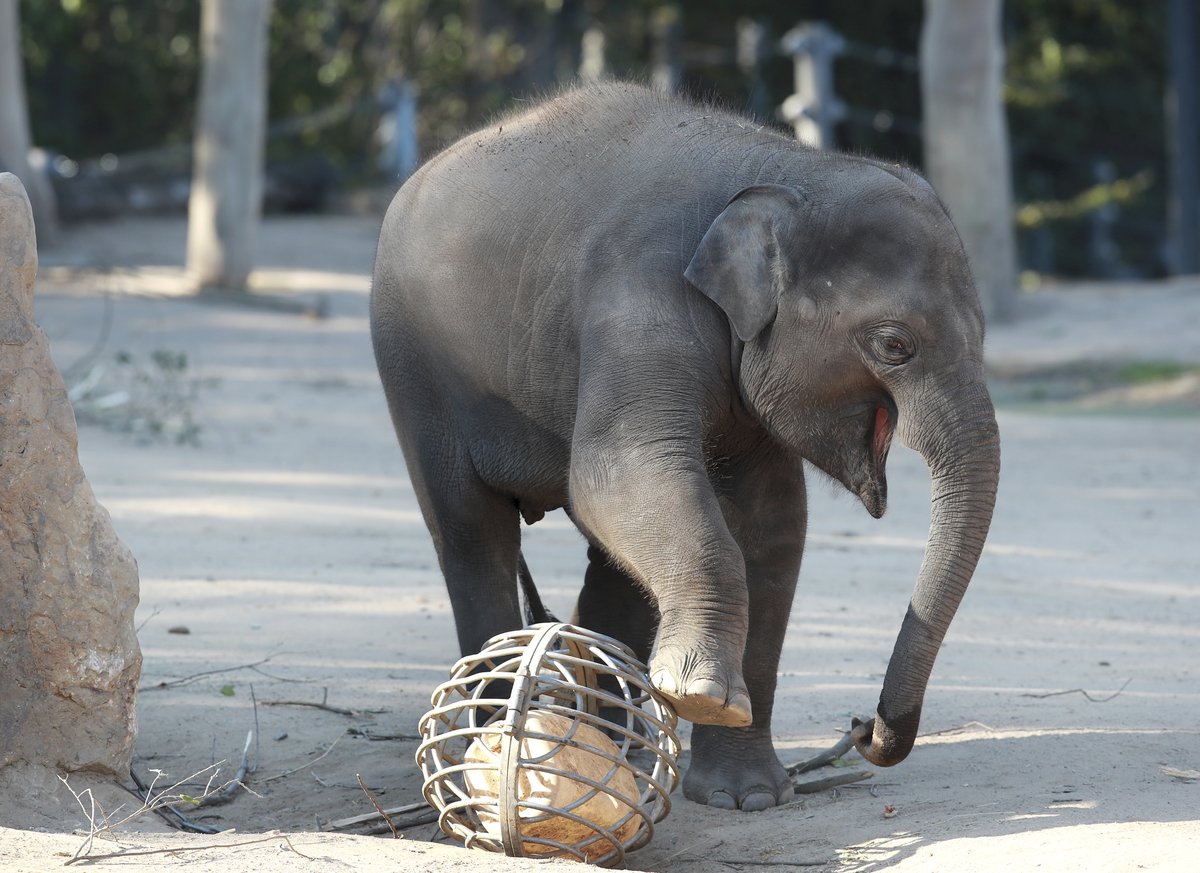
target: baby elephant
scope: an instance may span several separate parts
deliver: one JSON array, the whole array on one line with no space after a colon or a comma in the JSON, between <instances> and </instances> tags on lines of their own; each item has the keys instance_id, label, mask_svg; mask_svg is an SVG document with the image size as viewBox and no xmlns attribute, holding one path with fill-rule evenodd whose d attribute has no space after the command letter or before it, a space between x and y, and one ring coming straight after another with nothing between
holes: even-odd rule
<instances>
[{"instance_id":1,"label":"baby elephant","mask_svg":"<svg viewBox=\"0 0 1200 873\"><path fill-rule=\"evenodd\" d=\"M844 484L876 518L886 510L886 458L894 434L925 457L933 479L931 535L908 611L901 626L874 719L853 729L858 750L880 767L904 760L916 738L924 691L941 642L974 570L990 525L999 471L999 434L983 374L981 309L962 246L943 205L923 178L902 167L810 148L735 115L629 84L609 83L573 90L470 135L427 162L397 193L381 229L371 301L371 336L395 428L447 584L463 653L476 652L488 637L523 624L517 580L522 516L531 524L549 510L564 507L589 543L590 564L578 603L578 622L623 640L649 661L652 682L694 726L685 796L718 807L758 810L786 801L792 789L769 739L776 671L805 544L806 504L803 459Z\"/></svg>"}]
</instances>

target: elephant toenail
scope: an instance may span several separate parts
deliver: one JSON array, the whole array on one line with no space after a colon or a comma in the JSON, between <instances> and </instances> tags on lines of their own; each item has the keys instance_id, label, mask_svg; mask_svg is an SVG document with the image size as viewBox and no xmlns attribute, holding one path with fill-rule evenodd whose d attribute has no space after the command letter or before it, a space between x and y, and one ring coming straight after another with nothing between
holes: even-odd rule
<instances>
[{"instance_id":1,"label":"elephant toenail","mask_svg":"<svg viewBox=\"0 0 1200 873\"><path fill-rule=\"evenodd\" d=\"M656 689L665 694L671 695L676 693L677 686L671 673L666 670L658 670L651 677L651 683Z\"/></svg>"},{"instance_id":2,"label":"elephant toenail","mask_svg":"<svg viewBox=\"0 0 1200 873\"><path fill-rule=\"evenodd\" d=\"M740 808L745 811L759 811L775 807L777 803L776 795L761 791L756 791L745 796L740 805Z\"/></svg>"},{"instance_id":3,"label":"elephant toenail","mask_svg":"<svg viewBox=\"0 0 1200 873\"><path fill-rule=\"evenodd\" d=\"M699 678L688 684L685 693L688 696L712 698L723 701L726 696L726 689L724 685L712 678Z\"/></svg>"},{"instance_id":4,"label":"elephant toenail","mask_svg":"<svg viewBox=\"0 0 1200 873\"><path fill-rule=\"evenodd\" d=\"M708 798L707 805L715 808L731 810L738 808L735 799L729 794L723 791L715 791Z\"/></svg>"}]
</instances>

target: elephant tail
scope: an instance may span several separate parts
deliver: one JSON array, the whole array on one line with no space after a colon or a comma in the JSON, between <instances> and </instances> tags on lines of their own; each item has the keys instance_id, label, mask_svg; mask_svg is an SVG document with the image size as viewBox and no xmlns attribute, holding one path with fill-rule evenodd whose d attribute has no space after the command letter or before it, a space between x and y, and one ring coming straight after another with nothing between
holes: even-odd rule
<instances>
[{"instance_id":1,"label":"elephant tail","mask_svg":"<svg viewBox=\"0 0 1200 873\"><path fill-rule=\"evenodd\" d=\"M558 620L544 605L537 590L523 553L519 553L518 577L524 597L525 620L527 625L549 622L557 622Z\"/></svg>"}]
</instances>

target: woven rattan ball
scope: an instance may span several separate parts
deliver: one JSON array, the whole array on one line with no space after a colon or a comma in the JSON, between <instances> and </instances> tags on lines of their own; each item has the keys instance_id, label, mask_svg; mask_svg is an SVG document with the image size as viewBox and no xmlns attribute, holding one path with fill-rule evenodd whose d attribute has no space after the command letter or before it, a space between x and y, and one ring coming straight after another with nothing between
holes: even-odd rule
<instances>
[{"instance_id":1,"label":"woven rattan ball","mask_svg":"<svg viewBox=\"0 0 1200 873\"><path fill-rule=\"evenodd\" d=\"M439 812L442 831L472 847L518 856L565 857L607 866L620 863L628 852L648 844L655 826L670 810L669 796L678 781L676 715L650 687L645 667L627 647L613 639L570 624L541 624L492 638L479 654L462 658L453 667L451 679L434 690L431 709L421 720L422 743L417 752L427 801Z\"/></svg>"}]
</instances>

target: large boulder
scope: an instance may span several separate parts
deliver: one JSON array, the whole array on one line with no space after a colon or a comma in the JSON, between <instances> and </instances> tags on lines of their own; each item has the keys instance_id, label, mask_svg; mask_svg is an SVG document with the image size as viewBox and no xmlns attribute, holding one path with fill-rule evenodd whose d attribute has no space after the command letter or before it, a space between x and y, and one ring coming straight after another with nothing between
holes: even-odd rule
<instances>
[{"instance_id":1,"label":"large boulder","mask_svg":"<svg viewBox=\"0 0 1200 873\"><path fill-rule=\"evenodd\" d=\"M98 505L78 460L76 423L62 378L51 359L46 338L32 316L37 257L35 233L29 201L17 177L0 172L0 786L13 790L13 779L31 786L54 784L53 774L80 774L79 778L127 776L135 732L135 688L140 674L141 656L132 617L139 597L136 561L114 532L108 513Z\"/></svg>"}]
</instances>

